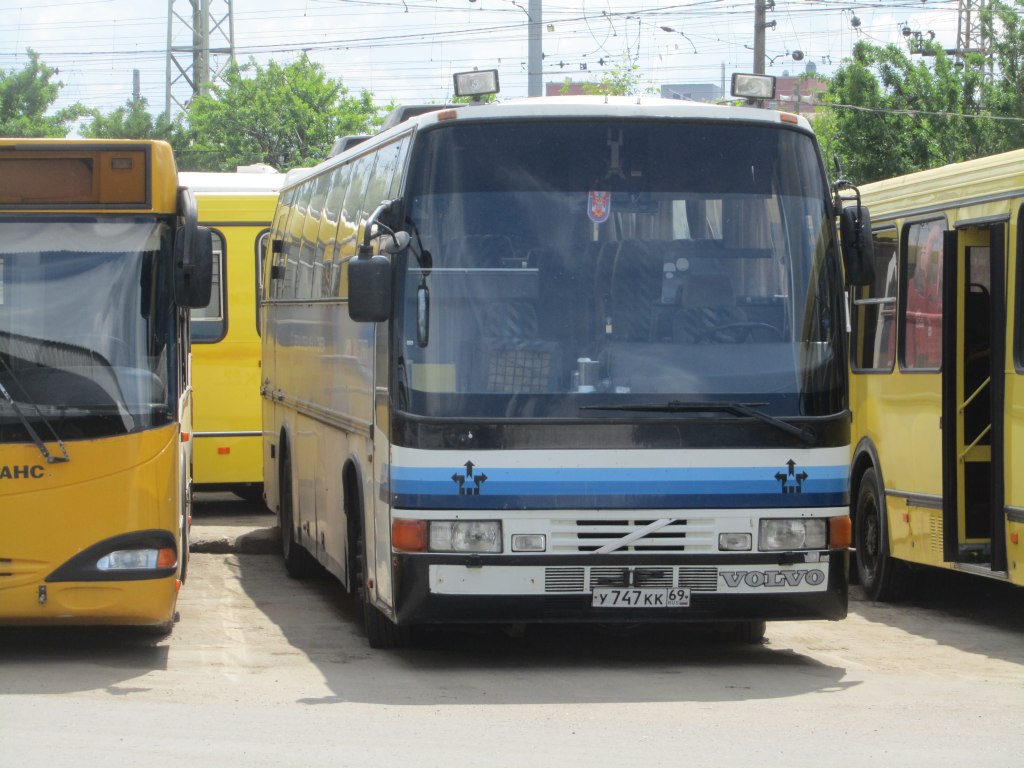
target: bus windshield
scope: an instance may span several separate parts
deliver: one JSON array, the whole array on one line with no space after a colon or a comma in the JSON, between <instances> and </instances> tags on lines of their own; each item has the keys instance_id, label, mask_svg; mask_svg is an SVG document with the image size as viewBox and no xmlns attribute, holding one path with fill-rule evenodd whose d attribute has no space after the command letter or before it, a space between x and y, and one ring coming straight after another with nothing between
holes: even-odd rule
<instances>
[{"instance_id":1,"label":"bus windshield","mask_svg":"<svg viewBox=\"0 0 1024 768\"><path fill-rule=\"evenodd\" d=\"M403 209L413 246L399 256L394 335L398 405L402 410L427 417L547 417L590 419L622 418L621 405L635 418L665 418L665 412L697 414L699 403L740 403L777 417L833 415L843 409L843 325L827 185L812 135L765 124L625 120L489 122L465 120L425 130L417 140L403 196ZM630 408L639 404L681 406L677 408Z\"/></svg>"},{"instance_id":2,"label":"bus windshield","mask_svg":"<svg viewBox=\"0 0 1024 768\"><path fill-rule=\"evenodd\" d=\"M176 380L169 376L169 341L174 330L175 317L165 278L159 281L157 271L170 262L171 227L154 219L107 219L99 220L3 220L0 224L0 381L6 394L0 400L0 438L5 442L28 441L30 428L49 435L51 430L63 440L91 438L135 432L165 424L174 418Z\"/></svg>"}]
</instances>

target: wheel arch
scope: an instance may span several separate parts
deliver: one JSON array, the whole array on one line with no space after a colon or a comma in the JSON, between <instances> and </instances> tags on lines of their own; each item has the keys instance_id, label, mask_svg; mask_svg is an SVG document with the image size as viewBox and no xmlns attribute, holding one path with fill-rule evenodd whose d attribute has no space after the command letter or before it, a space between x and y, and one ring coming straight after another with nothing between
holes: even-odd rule
<instances>
[{"instance_id":1,"label":"wheel arch","mask_svg":"<svg viewBox=\"0 0 1024 768\"><path fill-rule=\"evenodd\" d=\"M360 585L354 585L355 562L358 555L356 549L359 539L359 534L362 530L364 525L363 473L360 462L355 455L350 455L346 460L342 470L343 505L346 518L346 528L347 538L345 572L346 576L345 580L346 588L350 593Z\"/></svg>"},{"instance_id":2,"label":"wheel arch","mask_svg":"<svg viewBox=\"0 0 1024 768\"><path fill-rule=\"evenodd\" d=\"M291 430L287 422L283 422L279 430L275 454L276 456L276 466L274 475L275 481L274 485L276 498L272 509L280 519L281 507L281 488L282 473L286 462L286 458L290 457L291 451ZM266 497L266 483L263 489ZM268 497L267 502L271 501Z\"/></svg>"},{"instance_id":3,"label":"wheel arch","mask_svg":"<svg viewBox=\"0 0 1024 768\"><path fill-rule=\"evenodd\" d=\"M874 469L879 485L879 502L882 507L880 511L885 514L885 489L881 465L876 447L870 438L862 438L854 450L850 473L849 502L851 521L855 521L857 500L861 484L865 473L870 469Z\"/></svg>"}]
</instances>

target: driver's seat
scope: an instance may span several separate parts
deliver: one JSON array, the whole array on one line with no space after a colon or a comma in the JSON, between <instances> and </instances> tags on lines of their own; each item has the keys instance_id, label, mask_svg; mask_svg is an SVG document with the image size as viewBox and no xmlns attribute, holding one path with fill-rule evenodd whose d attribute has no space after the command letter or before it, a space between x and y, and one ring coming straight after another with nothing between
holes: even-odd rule
<instances>
[{"instance_id":1,"label":"driver's seat","mask_svg":"<svg viewBox=\"0 0 1024 768\"><path fill-rule=\"evenodd\" d=\"M680 307L673 317L673 338L678 342L688 343L721 341L714 329L748 321L745 312L736 305L731 281L727 275L719 273L706 274L689 274L684 277L679 296Z\"/></svg>"}]
</instances>

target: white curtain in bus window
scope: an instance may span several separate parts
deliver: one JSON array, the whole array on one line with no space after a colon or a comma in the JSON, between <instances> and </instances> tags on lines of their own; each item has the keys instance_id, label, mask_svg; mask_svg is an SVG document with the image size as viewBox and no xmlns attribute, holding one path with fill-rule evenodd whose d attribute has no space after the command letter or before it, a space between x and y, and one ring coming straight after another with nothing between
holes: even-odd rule
<instances>
[{"instance_id":1,"label":"white curtain in bus window","mask_svg":"<svg viewBox=\"0 0 1024 768\"><path fill-rule=\"evenodd\" d=\"M890 228L873 233L875 263L874 268L875 278L873 284L856 289L853 318L853 365L856 370L891 371L895 359L896 339L897 271L897 229Z\"/></svg>"},{"instance_id":2,"label":"white curtain in bus window","mask_svg":"<svg viewBox=\"0 0 1024 768\"><path fill-rule=\"evenodd\" d=\"M224 268L225 263L224 240L220 232L212 231L213 249L212 284L210 304L206 307L191 310L192 326L191 333L193 341L200 343L220 340L226 334L226 320L224 312L225 301L224 296L225 291Z\"/></svg>"},{"instance_id":3,"label":"white curtain in bus window","mask_svg":"<svg viewBox=\"0 0 1024 768\"><path fill-rule=\"evenodd\" d=\"M941 364L942 336L942 259L944 220L935 220L907 225L907 237L905 302L903 312L904 341L902 347L902 362L906 369L938 370Z\"/></svg>"}]
</instances>

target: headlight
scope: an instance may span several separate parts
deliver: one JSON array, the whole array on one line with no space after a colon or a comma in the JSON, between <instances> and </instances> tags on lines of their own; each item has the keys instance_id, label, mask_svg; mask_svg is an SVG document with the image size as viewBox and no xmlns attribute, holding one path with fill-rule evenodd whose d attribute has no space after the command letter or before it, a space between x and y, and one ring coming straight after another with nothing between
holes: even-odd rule
<instances>
[{"instance_id":1,"label":"headlight","mask_svg":"<svg viewBox=\"0 0 1024 768\"><path fill-rule=\"evenodd\" d=\"M759 531L759 551L822 549L827 547L827 529L826 520L818 518L794 519L770 518L760 520Z\"/></svg>"},{"instance_id":2,"label":"headlight","mask_svg":"<svg viewBox=\"0 0 1024 768\"><path fill-rule=\"evenodd\" d=\"M498 553L502 552L502 537L500 521L431 521L429 525L429 550L437 552L453 552Z\"/></svg>"},{"instance_id":3,"label":"headlight","mask_svg":"<svg viewBox=\"0 0 1024 768\"><path fill-rule=\"evenodd\" d=\"M166 549L125 549L112 551L100 558L96 562L96 568L101 571L137 570L172 568L178 563L174 549Z\"/></svg>"}]
</instances>

